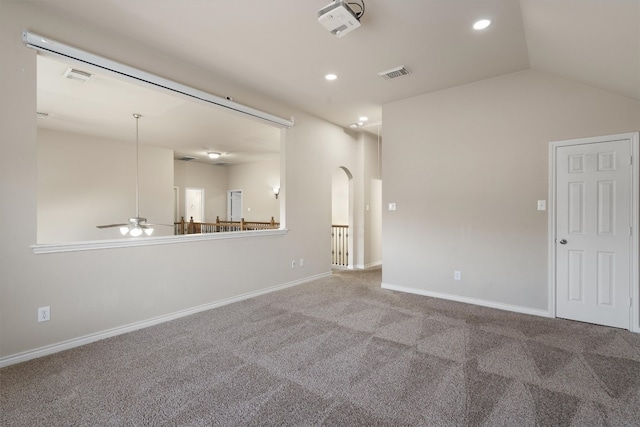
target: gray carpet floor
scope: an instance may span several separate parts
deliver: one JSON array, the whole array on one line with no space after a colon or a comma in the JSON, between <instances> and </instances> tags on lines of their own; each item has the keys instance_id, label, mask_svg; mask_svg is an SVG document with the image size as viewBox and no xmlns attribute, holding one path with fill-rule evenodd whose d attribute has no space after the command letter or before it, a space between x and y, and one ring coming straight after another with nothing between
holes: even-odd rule
<instances>
[{"instance_id":1,"label":"gray carpet floor","mask_svg":"<svg viewBox=\"0 0 640 427\"><path fill-rule=\"evenodd\" d=\"M604 426L640 425L640 335L625 331L569 321L524 315L380 289L381 270L341 271L323 279L9 367L0 370L2 426L100 426L104 425L253 426Z\"/></svg>"}]
</instances>

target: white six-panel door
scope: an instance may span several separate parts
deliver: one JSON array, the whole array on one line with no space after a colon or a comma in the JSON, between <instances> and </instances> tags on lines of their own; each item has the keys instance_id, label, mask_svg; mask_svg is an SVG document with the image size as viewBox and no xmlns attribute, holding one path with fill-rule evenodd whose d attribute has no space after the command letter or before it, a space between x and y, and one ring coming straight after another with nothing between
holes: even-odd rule
<instances>
[{"instance_id":1,"label":"white six-panel door","mask_svg":"<svg viewBox=\"0 0 640 427\"><path fill-rule=\"evenodd\" d=\"M631 140L629 138L556 147L555 158L556 175L555 250L556 314L558 317L629 329L631 320L632 242L632 208Z\"/></svg>"}]
</instances>

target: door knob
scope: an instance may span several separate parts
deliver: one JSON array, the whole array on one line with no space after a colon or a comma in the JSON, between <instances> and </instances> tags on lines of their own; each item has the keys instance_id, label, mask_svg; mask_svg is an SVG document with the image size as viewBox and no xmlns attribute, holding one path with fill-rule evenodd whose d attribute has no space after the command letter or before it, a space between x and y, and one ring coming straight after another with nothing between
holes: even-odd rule
<instances>
[{"instance_id":1,"label":"door knob","mask_svg":"<svg viewBox=\"0 0 640 427\"><path fill-rule=\"evenodd\" d=\"M562 239L558 242L561 244L565 245L567 242L567 240L566 239Z\"/></svg>"}]
</instances>

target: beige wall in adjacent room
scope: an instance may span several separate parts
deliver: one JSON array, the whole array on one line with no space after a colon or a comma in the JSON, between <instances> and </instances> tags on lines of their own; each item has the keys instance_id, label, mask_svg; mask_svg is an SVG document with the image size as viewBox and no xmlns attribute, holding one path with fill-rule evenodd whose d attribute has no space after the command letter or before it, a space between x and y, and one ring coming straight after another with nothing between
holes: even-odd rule
<instances>
[{"instance_id":1,"label":"beige wall in adjacent room","mask_svg":"<svg viewBox=\"0 0 640 427\"><path fill-rule=\"evenodd\" d=\"M429 292L469 298L544 312L548 310L548 260L547 256L548 211L537 211L537 200L548 199L549 141L636 131L640 128L640 104L636 101L536 71L524 71L384 105L383 206L390 202L397 203L397 211L383 210L383 283L423 292ZM462 272L462 281L453 281L454 269Z\"/></svg>"},{"instance_id":2,"label":"beige wall in adjacent room","mask_svg":"<svg viewBox=\"0 0 640 427\"><path fill-rule=\"evenodd\" d=\"M280 163L279 159L270 159L266 160L228 166L228 190L242 190L243 198L243 210L242 217L247 221L269 222L272 216L276 222L280 222L280 204L279 199L276 199L273 190L274 187L280 187ZM226 211L219 215L221 219L226 216Z\"/></svg>"},{"instance_id":3,"label":"beige wall in adjacent room","mask_svg":"<svg viewBox=\"0 0 640 427\"><path fill-rule=\"evenodd\" d=\"M185 215L185 187L204 188L204 216L205 222L214 222L218 215L222 220L226 215L226 201L228 185L228 173L226 167L216 166L207 163L191 161L174 160L174 184L178 189L179 194L178 209L179 215L178 220L183 216L186 222L190 220Z\"/></svg>"},{"instance_id":4,"label":"beige wall in adjacent room","mask_svg":"<svg viewBox=\"0 0 640 427\"><path fill-rule=\"evenodd\" d=\"M96 225L127 222L128 218L136 215L136 166L135 143L109 140L96 137L39 128L37 144L38 191L37 234L37 243L51 243L122 238L118 228L98 229ZM173 152L169 150L141 145L140 150L140 214L155 223L169 224L173 222L172 208ZM154 235L172 235L174 230L170 227L156 227Z\"/></svg>"},{"instance_id":5,"label":"beige wall in adjacent room","mask_svg":"<svg viewBox=\"0 0 640 427\"><path fill-rule=\"evenodd\" d=\"M333 173L332 180L332 224L337 225L349 225L349 177L343 168L336 168Z\"/></svg>"}]
</instances>

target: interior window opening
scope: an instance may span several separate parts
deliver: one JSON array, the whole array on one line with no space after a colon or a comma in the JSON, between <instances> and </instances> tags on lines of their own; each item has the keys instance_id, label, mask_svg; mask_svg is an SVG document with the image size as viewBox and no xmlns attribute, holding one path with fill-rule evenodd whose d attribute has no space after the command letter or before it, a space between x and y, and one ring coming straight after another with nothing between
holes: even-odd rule
<instances>
[{"instance_id":1,"label":"interior window opening","mask_svg":"<svg viewBox=\"0 0 640 427\"><path fill-rule=\"evenodd\" d=\"M220 108L187 96L141 84L133 79L99 72L93 67L39 53L37 61L38 191L37 244L138 238L142 239L178 235L280 229L280 201L272 189L281 187L280 162L283 127ZM229 193L242 190L242 211L229 218Z\"/></svg>"}]
</instances>

